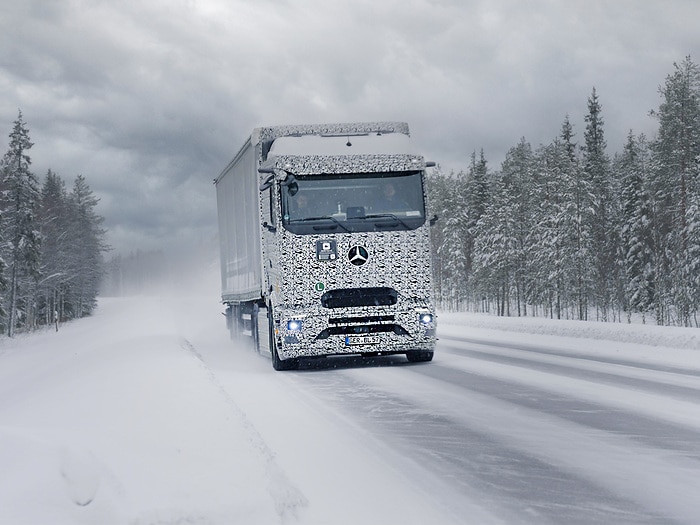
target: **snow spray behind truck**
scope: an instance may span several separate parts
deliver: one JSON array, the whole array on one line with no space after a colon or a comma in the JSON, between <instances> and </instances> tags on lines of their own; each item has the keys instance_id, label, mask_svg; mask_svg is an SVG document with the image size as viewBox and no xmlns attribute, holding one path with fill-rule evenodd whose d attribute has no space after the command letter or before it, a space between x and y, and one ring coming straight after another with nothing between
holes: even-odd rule
<instances>
[{"instance_id":1,"label":"snow spray behind truck","mask_svg":"<svg viewBox=\"0 0 700 525\"><path fill-rule=\"evenodd\" d=\"M436 323L432 294L430 223L426 214L425 167L433 165L412 150L407 123L395 122L258 127L216 180L221 262L222 301L226 306L226 321L232 336L251 333L257 351L270 353L275 370L296 368L300 358L355 354L366 355L405 354L409 361L431 361L434 352Z\"/></svg>"}]
</instances>

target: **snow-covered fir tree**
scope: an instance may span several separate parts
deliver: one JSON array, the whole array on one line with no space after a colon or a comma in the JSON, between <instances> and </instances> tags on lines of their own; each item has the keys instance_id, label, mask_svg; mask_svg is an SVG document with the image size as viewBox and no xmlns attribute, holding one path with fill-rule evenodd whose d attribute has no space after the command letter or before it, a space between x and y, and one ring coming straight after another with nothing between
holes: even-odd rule
<instances>
[{"instance_id":1,"label":"snow-covered fir tree","mask_svg":"<svg viewBox=\"0 0 700 525\"><path fill-rule=\"evenodd\" d=\"M591 244L589 224L586 220L589 210L590 197L592 193L590 181L584 176L579 158L577 154L577 145L574 141L573 127L567 114L562 125L559 139L565 155L559 157L561 164L561 173L564 197L562 205L563 221L562 225L568 237L566 265L567 285L574 318L585 321L588 317L588 306L591 299L591 291L593 287L593 278L590 263L590 248Z\"/></svg>"},{"instance_id":2,"label":"snow-covered fir tree","mask_svg":"<svg viewBox=\"0 0 700 525\"><path fill-rule=\"evenodd\" d=\"M82 317L91 313L96 305L96 299L100 286L103 273L103 262L102 255L108 248L104 242L105 232L102 227L103 218L96 213L95 208L99 201L90 188L82 175L77 175L72 191L69 196L70 208L70 225L68 236L72 251L67 266L72 279L68 300L72 308L74 317Z\"/></svg>"},{"instance_id":3,"label":"snow-covered fir tree","mask_svg":"<svg viewBox=\"0 0 700 525\"><path fill-rule=\"evenodd\" d=\"M610 161L606 152L606 142L604 136L604 122L602 116L602 108L595 87L588 101L588 112L585 117L586 127L584 134L583 159L583 174L590 184L591 189L590 212L586 215L590 234L590 253L592 258L593 280L595 305L601 319L605 321L609 319L615 302L616 280L617 271L615 258L617 242L614 222L616 214L613 194Z\"/></svg>"},{"instance_id":4,"label":"snow-covered fir tree","mask_svg":"<svg viewBox=\"0 0 700 525\"><path fill-rule=\"evenodd\" d=\"M567 194L567 187L564 183L567 164L567 155L565 145L558 140L539 149L536 155L537 174L533 181L533 204L532 208L533 222L528 242L530 246L529 271L532 291L531 300L533 305L540 305L549 317L562 318L568 301L568 286L569 267L567 253L568 228L565 215Z\"/></svg>"},{"instance_id":5,"label":"snow-covered fir tree","mask_svg":"<svg viewBox=\"0 0 700 525\"><path fill-rule=\"evenodd\" d=\"M40 285L40 310L45 324L50 324L58 319L64 319L68 317L65 311L65 303L66 293L71 284L71 276L67 270L71 246L68 241L70 233L70 205L64 181L59 175L49 169L42 187L39 211L40 225L43 241L42 249L41 266L43 276Z\"/></svg>"},{"instance_id":6,"label":"snow-covered fir tree","mask_svg":"<svg viewBox=\"0 0 700 525\"><path fill-rule=\"evenodd\" d=\"M453 286L452 270L447 238L447 234L461 219L460 210L451 210L452 195L455 191L456 181L463 179L463 172L457 175L453 173L446 175L439 166L430 172L429 176L426 180L426 186L428 194L428 202L432 213L439 218L432 230L432 243L431 250L435 299L441 307L447 308L448 297ZM463 253L463 248L458 248L457 252ZM463 271L459 267L457 271Z\"/></svg>"},{"instance_id":7,"label":"snow-covered fir tree","mask_svg":"<svg viewBox=\"0 0 700 525\"><path fill-rule=\"evenodd\" d=\"M466 247L466 260L465 265L467 270L466 283L468 291L467 300L478 301L481 296L478 284L472 281L476 241L478 224L485 213L491 198L491 176L483 149L479 153L478 160L474 151L470 158L470 163L464 187L464 202L455 206L466 206L465 215L466 236L464 240Z\"/></svg>"},{"instance_id":8,"label":"snow-covered fir tree","mask_svg":"<svg viewBox=\"0 0 700 525\"><path fill-rule=\"evenodd\" d=\"M644 321L647 314L653 307L654 287L653 254L652 206L649 188L650 184L649 157L648 145L644 135L637 138L630 132L622 154L615 161L615 168L621 181L620 199L621 203L620 242L618 253L624 282L622 284L623 293L622 306L628 317L628 322L634 312L642 313Z\"/></svg>"},{"instance_id":9,"label":"snow-covered fir tree","mask_svg":"<svg viewBox=\"0 0 700 525\"><path fill-rule=\"evenodd\" d=\"M2 214L3 245L2 250L7 268L7 288L5 302L6 322L5 326L7 334L12 338L18 325L33 326L35 311L34 292L39 276L41 238L36 223L36 210L39 193L38 188L38 181L30 169L31 159L28 153L33 145L30 139L28 129L20 111L9 136L10 140L9 148L3 159L2 174L2 192L0 198Z\"/></svg>"},{"instance_id":10,"label":"snow-covered fir tree","mask_svg":"<svg viewBox=\"0 0 700 525\"><path fill-rule=\"evenodd\" d=\"M451 173L447 175L436 169L427 181L430 204L440 218L433 228L433 252L435 256L433 267L437 302L443 308L455 310L468 307L474 300L476 294L472 280L473 251L476 224L484 211L488 200L489 178L487 162L482 151L478 160L475 151L471 156L468 172Z\"/></svg>"},{"instance_id":11,"label":"snow-covered fir tree","mask_svg":"<svg viewBox=\"0 0 700 525\"><path fill-rule=\"evenodd\" d=\"M72 192L68 194L61 176L49 170L41 190L38 181L30 170L31 160L27 152L32 146L27 127L20 112L10 135L9 149L2 159L2 176L0 188L0 327L11 337L18 330L30 330L39 325L45 325L89 314L94 307L102 273L102 254L106 249L103 238L105 233L100 226L103 220L94 210L98 201L81 175L77 177Z\"/></svg>"},{"instance_id":12,"label":"snow-covered fir tree","mask_svg":"<svg viewBox=\"0 0 700 525\"><path fill-rule=\"evenodd\" d=\"M653 144L655 171L653 193L655 208L655 227L658 234L658 244L655 251L658 294L656 298L657 316L660 322L672 322L674 315L680 324L688 325L700 306L700 298L694 286L696 275L693 271L697 263L693 257L696 252L694 229L697 223L695 203L698 189L698 157L700 153L700 68L687 57L681 64L674 64L675 70L660 89L663 100L658 111L654 113L659 122L658 138ZM666 307L673 304L673 310Z\"/></svg>"},{"instance_id":13,"label":"snow-covered fir tree","mask_svg":"<svg viewBox=\"0 0 700 525\"><path fill-rule=\"evenodd\" d=\"M441 191L441 206L438 213L443 218L438 224L437 233L442 241L436 251L440 265L436 270L440 271L441 278L439 279L440 301L443 307L451 309L459 309L461 301L468 297L468 288L471 260L471 256L468 209L464 204L466 192L466 175L464 171L442 178L438 187Z\"/></svg>"},{"instance_id":14,"label":"snow-covered fir tree","mask_svg":"<svg viewBox=\"0 0 700 525\"><path fill-rule=\"evenodd\" d=\"M442 307L493 310L502 315L533 315L614 321L640 314L643 320L653 313L657 323L699 326L700 296L700 70L688 56L666 80L660 91L663 100L658 111L652 113L659 120L659 135L651 142L630 132L622 153L611 161L606 151L602 108L595 88L588 99L584 143L579 147L574 141L573 127L567 115L558 138L532 152L525 138L508 152L499 172L485 176L483 151L480 164L473 154L469 173L439 178L439 191L431 189L435 206L443 215L433 237L440 264L436 265L436 282L440 283L438 302Z\"/></svg>"},{"instance_id":15,"label":"snow-covered fir tree","mask_svg":"<svg viewBox=\"0 0 700 525\"><path fill-rule=\"evenodd\" d=\"M511 315L511 307L517 315L526 315L527 298L531 293L527 272L527 262L531 245L528 236L532 228L531 189L534 167L531 147L523 137L520 143L509 151L500 171L489 176L489 192L484 192L486 205L474 228L473 269L473 286L481 310L490 310L492 305L500 315Z\"/></svg>"}]
</instances>

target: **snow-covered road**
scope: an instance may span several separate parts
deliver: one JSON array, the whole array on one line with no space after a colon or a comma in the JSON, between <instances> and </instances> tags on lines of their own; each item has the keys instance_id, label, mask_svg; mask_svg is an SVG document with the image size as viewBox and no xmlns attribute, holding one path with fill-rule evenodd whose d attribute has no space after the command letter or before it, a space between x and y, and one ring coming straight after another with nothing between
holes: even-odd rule
<instances>
[{"instance_id":1,"label":"snow-covered road","mask_svg":"<svg viewBox=\"0 0 700 525\"><path fill-rule=\"evenodd\" d=\"M187 523L414 524L437 523L699 523L700 517L700 348L697 331L654 327L530 320L502 320L448 313L440 317L440 342L432 364L408 364L403 357L363 359L341 358L307 362L298 372L273 372L269 360L228 339L220 307L212 297L183 299L159 298L104 300L94 317L51 331L0 343L0 523Z\"/></svg>"}]
</instances>

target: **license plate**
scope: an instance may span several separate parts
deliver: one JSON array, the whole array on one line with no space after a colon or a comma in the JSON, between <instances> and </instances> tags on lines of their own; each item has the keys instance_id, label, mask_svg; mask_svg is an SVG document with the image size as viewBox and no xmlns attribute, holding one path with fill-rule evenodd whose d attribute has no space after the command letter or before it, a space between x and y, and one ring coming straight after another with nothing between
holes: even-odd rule
<instances>
[{"instance_id":1,"label":"license plate","mask_svg":"<svg viewBox=\"0 0 700 525\"><path fill-rule=\"evenodd\" d=\"M370 345L379 343L379 337L372 335L359 335L357 336L346 336L345 341L346 346L363 345Z\"/></svg>"}]
</instances>

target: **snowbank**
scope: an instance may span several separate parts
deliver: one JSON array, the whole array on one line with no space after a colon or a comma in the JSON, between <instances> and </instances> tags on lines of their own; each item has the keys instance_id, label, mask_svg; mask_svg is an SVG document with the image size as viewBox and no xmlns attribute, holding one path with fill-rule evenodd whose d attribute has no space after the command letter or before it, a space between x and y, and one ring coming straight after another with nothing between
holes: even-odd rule
<instances>
[{"instance_id":1,"label":"snowbank","mask_svg":"<svg viewBox=\"0 0 700 525\"><path fill-rule=\"evenodd\" d=\"M700 370L700 329L639 324L607 323L591 321L558 320L528 317L502 317L472 313L443 313L438 315L438 336L446 340L450 337L468 338L487 343L501 343L524 347L549 348L558 352L596 356L606 359L613 357L623 360L653 363L660 365Z\"/></svg>"}]
</instances>

